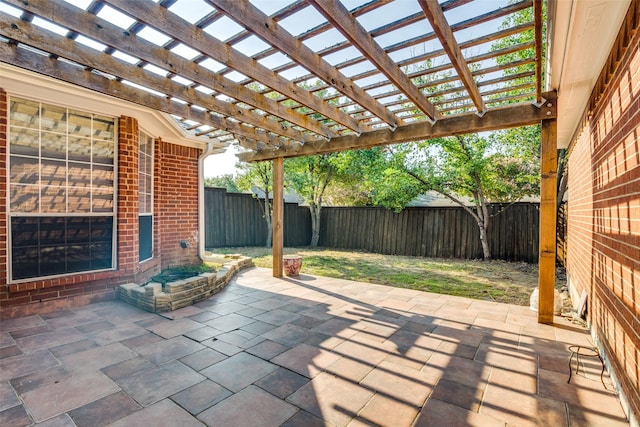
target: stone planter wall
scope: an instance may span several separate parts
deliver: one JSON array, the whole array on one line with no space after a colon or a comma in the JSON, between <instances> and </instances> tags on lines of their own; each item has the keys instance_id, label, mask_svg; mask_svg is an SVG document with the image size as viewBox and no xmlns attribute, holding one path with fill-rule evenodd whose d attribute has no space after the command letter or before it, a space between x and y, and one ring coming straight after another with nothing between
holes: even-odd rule
<instances>
[{"instance_id":1,"label":"stone planter wall","mask_svg":"<svg viewBox=\"0 0 640 427\"><path fill-rule=\"evenodd\" d=\"M236 273L243 269L254 266L252 258L237 255L224 258L228 260L218 272L205 273L185 279L167 283L164 286L160 283L151 282L146 284L126 283L118 287L118 298L128 303L150 312L164 312L176 310L196 303L206 299L222 290Z\"/></svg>"}]
</instances>

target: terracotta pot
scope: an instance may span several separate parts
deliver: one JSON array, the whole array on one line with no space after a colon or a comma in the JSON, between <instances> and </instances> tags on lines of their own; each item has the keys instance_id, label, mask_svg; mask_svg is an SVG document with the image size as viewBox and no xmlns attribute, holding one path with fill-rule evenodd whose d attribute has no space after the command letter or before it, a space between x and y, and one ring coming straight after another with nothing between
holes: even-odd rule
<instances>
[{"instance_id":1,"label":"terracotta pot","mask_svg":"<svg viewBox=\"0 0 640 427\"><path fill-rule=\"evenodd\" d=\"M302 256L296 255L286 255L283 257L284 271L287 276L298 276L300 272L302 265Z\"/></svg>"}]
</instances>

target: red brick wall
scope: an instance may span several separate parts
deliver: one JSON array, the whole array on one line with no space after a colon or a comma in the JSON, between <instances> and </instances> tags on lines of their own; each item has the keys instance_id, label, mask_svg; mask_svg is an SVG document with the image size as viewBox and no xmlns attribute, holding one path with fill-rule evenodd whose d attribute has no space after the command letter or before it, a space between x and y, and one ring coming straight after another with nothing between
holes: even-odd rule
<instances>
[{"instance_id":1,"label":"red brick wall","mask_svg":"<svg viewBox=\"0 0 640 427\"><path fill-rule=\"evenodd\" d=\"M7 284L6 172L7 139L6 135L7 95L0 88L0 308L0 319L46 312L113 298L118 284L134 281L142 282L158 272L162 267L184 263L191 264L199 262L197 255L197 244L198 160L201 150L158 141L155 148L154 215L154 258L139 264L138 253L138 125L136 118L123 116L119 119L118 158L117 270L113 271L67 275L58 278L11 284ZM180 240L188 240L190 247L186 249L180 247Z\"/></svg>"},{"instance_id":2,"label":"red brick wall","mask_svg":"<svg viewBox=\"0 0 640 427\"><path fill-rule=\"evenodd\" d=\"M593 333L598 339L612 365L633 413L640 414L640 380L640 166L640 31L636 33L608 85L572 144L569 160L569 190L567 236L567 269L571 285L579 296L583 289L588 293L588 317Z\"/></svg>"},{"instance_id":3,"label":"red brick wall","mask_svg":"<svg viewBox=\"0 0 640 427\"><path fill-rule=\"evenodd\" d=\"M200 262L197 255L198 247L198 158L201 153L199 149L172 144L164 141L156 140L154 171L155 178L154 185L155 198L154 203L155 226L161 242L157 245L162 262L162 268L183 264L194 264ZM187 241L188 248L181 248L181 241Z\"/></svg>"}]
</instances>

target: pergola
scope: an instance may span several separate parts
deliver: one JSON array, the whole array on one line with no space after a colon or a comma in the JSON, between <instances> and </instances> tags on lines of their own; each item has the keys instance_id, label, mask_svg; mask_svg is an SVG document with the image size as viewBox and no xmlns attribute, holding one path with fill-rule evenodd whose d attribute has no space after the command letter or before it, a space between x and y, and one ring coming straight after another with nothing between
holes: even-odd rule
<instances>
[{"instance_id":1,"label":"pergola","mask_svg":"<svg viewBox=\"0 0 640 427\"><path fill-rule=\"evenodd\" d=\"M474 0L342 0L285 0L281 1L215 0L161 0L157 2L137 0L1 0L0 61L170 114L190 133L220 149L237 142L244 150L239 156L242 161L274 161L273 276L282 277L283 219L283 159L536 124L542 124L539 284L539 323L552 323L555 268L557 137L557 93L543 91L543 0L498 1Z\"/></svg>"}]
</instances>

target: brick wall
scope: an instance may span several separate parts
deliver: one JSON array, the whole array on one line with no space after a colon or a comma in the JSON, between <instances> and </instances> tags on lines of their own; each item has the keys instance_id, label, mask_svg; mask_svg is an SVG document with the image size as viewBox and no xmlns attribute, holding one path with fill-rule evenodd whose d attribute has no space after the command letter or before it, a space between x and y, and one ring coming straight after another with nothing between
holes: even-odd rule
<instances>
[{"instance_id":1,"label":"brick wall","mask_svg":"<svg viewBox=\"0 0 640 427\"><path fill-rule=\"evenodd\" d=\"M66 275L62 277L12 284L7 283L7 234L6 211L7 96L0 88L0 319L47 312L114 298L116 285L132 281L142 282L166 266L198 263L197 246L198 160L201 150L177 145L157 140L155 145L154 184L154 258L139 264L138 251L138 124L135 118L124 116L119 118L118 161L117 269L112 271ZM183 249L180 245L180 240L189 241L189 248Z\"/></svg>"},{"instance_id":2,"label":"brick wall","mask_svg":"<svg viewBox=\"0 0 640 427\"><path fill-rule=\"evenodd\" d=\"M567 236L567 269L574 295L579 295L584 289L588 294L588 317L593 333L609 359L631 410L637 418L640 410L640 255L640 134L640 31L630 41L627 34L628 47L622 52L615 72L601 94L593 93L597 100L572 144L569 160L569 190Z\"/></svg>"}]
</instances>

